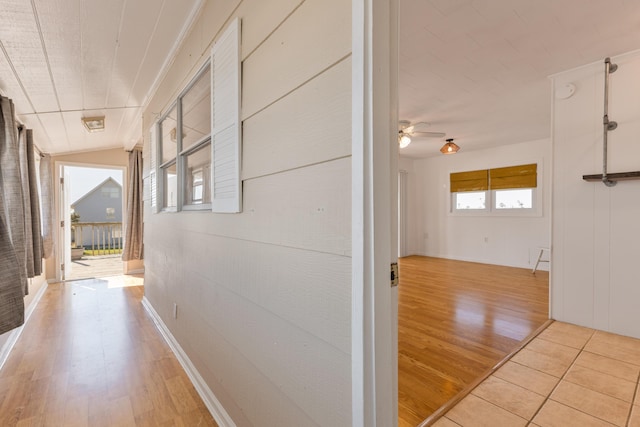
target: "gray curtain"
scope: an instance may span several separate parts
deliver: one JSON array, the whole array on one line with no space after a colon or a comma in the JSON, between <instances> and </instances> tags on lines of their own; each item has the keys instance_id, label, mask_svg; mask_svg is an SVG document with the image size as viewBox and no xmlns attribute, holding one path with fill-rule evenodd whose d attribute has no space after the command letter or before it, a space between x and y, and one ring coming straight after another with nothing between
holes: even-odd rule
<instances>
[{"instance_id":1,"label":"gray curtain","mask_svg":"<svg viewBox=\"0 0 640 427\"><path fill-rule=\"evenodd\" d=\"M27 152L26 129L20 127L18 130L18 139L19 161L21 183L22 187L23 205L23 212L25 248L25 262L27 277L34 277L34 267L33 246L28 242L32 242L33 237L31 224L32 220L31 215L31 199L29 191L29 176Z\"/></svg>"},{"instance_id":2,"label":"gray curtain","mask_svg":"<svg viewBox=\"0 0 640 427\"><path fill-rule=\"evenodd\" d=\"M129 153L129 181L127 211L127 225L125 237L125 243L122 258L123 261L128 261L136 259L143 259L143 197L142 193L143 189L142 172L142 152L139 150L134 150Z\"/></svg>"},{"instance_id":3,"label":"gray curtain","mask_svg":"<svg viewBox=\"0 0 640 427\"><path fill-rule=\"evenodd\" d=\"M40 179L40 183L42 194L42 232L43 240L42 244L43 254L43 258L48 259L53 255L54 243L53 235L54 231L54 190L53 183L52 162L50 154L46 154L41 158L39 171Z\"/></svg>"},{"instance_id":4,"label":"gray curtain","mask_svg":"<svg viewBox=\"0 0 640 427\"><path fill-rule=\"evenodd\" d=\"M27 158L29 187L31 216L31 223L26 225L31 228L32 239L31 243L33 258L33 277L42 275L43 243L41 225L40 198L36 174L35 149L33 139L33 133L31 129L26 129Z\"/></svg>"},{"instance_id":5,"label":"gray curtain","mask_svg":"<svg viewBox=\"0 0 640 427\"><path fill-rule=\"evenodd\" d=\"M11 100L5 97L0 97L0 333L3 333L24 323L24 305L23 298L28 287L26 263L26 252L24 203L19 156L18 137L13 104Z\"/></svg>"}]
</instances>

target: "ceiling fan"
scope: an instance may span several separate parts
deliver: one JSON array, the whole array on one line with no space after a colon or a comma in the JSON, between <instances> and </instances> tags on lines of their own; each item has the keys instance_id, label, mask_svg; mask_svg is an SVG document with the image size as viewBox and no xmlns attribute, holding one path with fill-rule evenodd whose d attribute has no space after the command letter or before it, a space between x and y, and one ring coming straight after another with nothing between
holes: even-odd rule
<instances>
[{"instance_id":1,"label":"ceiling fan","mask_svg":"<svg viewBox=\"0 0 640 427\"><path fill-rule=\"evenodd\" d=\"M398 140L400 148L404 148L408 146L411 142L411 137L443 138L446 134L443 132L434 132L420 131L416 129L424 128L430 126L430 123L424 122L417 122L412 124L411 122L405 120L399 121L399 129Z\"/></svg>"}]
</instances>

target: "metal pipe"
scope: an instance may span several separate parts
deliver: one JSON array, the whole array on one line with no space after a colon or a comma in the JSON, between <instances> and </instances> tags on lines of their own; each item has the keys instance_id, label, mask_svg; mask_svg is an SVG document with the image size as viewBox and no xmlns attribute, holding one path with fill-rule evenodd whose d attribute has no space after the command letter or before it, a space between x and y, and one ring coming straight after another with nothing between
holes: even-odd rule
<instances>
[{"instance_id":1,"label":"metal pipe","mask_svg":"<svg viewBox=\"0 0 640 427\"><path fill-rule=\"evenodd\" d=\"M609 75L617 70L617 64L612 64L608 56L605 60L605 74L604 97L603 135L603 165L602 182L608 187L612 187L616 185L616 182L609 180L607 175L608 151L608 132L617 128L617 122L609 120L608 115L609 79Z\"/></svg>"}]
</instances>

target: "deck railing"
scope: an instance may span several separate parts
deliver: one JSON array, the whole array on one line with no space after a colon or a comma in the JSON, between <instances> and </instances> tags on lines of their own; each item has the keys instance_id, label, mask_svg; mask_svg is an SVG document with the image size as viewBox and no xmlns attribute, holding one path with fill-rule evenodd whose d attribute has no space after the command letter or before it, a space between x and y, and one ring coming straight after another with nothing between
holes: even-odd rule
<instances>
[{"instance_id":1,"label":"deck railing","mask_svg":"<svg viewBox=\"0 0 640 427\"><path fill-rule=\"evenodd\" d=\"M122 222L77 222L72 225L72 239L75 243L76 247L80 246L84 246L85 250L85 255L89 250L91 255L97 255L118 254L122 253L123 241Z\"/></svg>"}]
</instances>

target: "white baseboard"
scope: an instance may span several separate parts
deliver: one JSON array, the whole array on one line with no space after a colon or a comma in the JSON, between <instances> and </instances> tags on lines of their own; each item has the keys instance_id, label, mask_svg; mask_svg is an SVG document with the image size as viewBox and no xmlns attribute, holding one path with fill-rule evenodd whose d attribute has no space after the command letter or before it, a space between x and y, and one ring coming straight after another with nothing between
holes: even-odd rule
<instances>
[{"instance_id":1,"label":"white baseboard","mask_svg":"<svg viewBox=\"0 0 640 427\"><path fill-rule=\"evenodd\" d=\"M27 307L25 309L25 320L23 325L12 330L5 344L0 350L0 370L1 370L9 356L11 351L15 345L29 319L46 290L48 285L48 282L47 285L42 285Z\"/></svg>"},{"instance_id":2,"label":"white baseboard","mask_svg":"<svg viewBox=\"0 0 640 427\"><path fill-rule=\"evenodd\" d=\"M172 334L166 326L147 298L143 297L142 302L143 306L151 316L156 326L170 347L179 362L185 371L216 422L222 427L237 427L232 419L215 396Z\"/></svg>"},{"instance_id":3,"label":"white baseboard","mask_svg":"<svg viewBox=\"0 0 640 427\"><path fill-rule=\"evenodd\" d=\"M416 251L413 255L429 257L448 259L452 260L469 262L510 267L526 269L531 269L533 266L526 264L520 264L500 263L490 260L472 257L461 257L448 255L444 254L440 254L428 253L420 251ZM547 271L549 270L548 266L544 266L540 265L538 270L543 270Z\"/></svg>"}]
</instances>

